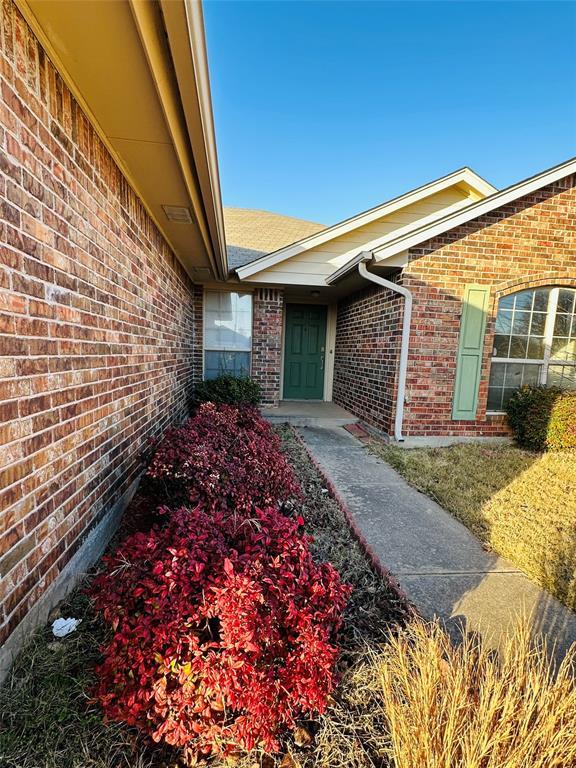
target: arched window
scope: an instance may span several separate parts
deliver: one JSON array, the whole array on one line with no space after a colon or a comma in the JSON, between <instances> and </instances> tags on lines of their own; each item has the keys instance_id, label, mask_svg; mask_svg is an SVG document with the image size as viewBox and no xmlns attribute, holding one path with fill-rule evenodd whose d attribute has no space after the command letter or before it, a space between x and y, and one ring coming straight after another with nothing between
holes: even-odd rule
<instances>
[{"instance_id":1,"label":"arched window","mask_svg":"<svg viewBox=\"0 0 576 768\"><path fill-rule=\"evenodd\" d=\"M503 297L499 302L495 330L493 353L489 381L487 411L492 412L502 412L512 392L524 384L548 384L576 390L576 289L560 287L547 287L523 291Z\"/></svg>"}]
</instances>

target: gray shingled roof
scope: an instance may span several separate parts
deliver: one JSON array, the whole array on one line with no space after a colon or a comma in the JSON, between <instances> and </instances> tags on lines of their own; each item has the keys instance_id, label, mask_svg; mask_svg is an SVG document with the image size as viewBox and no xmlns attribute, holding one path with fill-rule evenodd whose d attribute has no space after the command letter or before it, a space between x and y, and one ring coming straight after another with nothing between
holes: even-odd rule
<instances>
[{"instance_id":1,"label":"gray shingled roof","mask_svg":"<svg viewBox=\"0 0 576 768\"><path fill-rule=\"evenodd\" d=\"M228 207L224 207L224 218L229 268L232 270L249 263L265 255L325 229L323 225L266 211Z\"/></svg>"}]
</instances>

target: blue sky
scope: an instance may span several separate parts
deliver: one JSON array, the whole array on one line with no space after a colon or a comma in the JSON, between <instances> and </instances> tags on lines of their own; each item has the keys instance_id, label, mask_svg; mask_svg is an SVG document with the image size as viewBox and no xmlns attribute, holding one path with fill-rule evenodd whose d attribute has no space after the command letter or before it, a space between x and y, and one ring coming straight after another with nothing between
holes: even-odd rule
<instances>
[{"instance_id":1,"label":"blue sky","mask_svg":"<svg viewBox=\"0 0 576 768\"><path fill-rule=\"evenodd\" d=\"M330 225L467 164L499 188L503 187L576 155L576 2L432 2L312 2L205 0L204 8L224 205L272 210Z\"/></svg>"}]
</instances>

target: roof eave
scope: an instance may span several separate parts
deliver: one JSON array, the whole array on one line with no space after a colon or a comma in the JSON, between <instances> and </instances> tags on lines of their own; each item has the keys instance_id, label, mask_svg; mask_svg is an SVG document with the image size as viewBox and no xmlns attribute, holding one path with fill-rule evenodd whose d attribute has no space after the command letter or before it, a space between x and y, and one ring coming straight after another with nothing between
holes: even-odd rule
<instances>
[{"instance_id":1,"label":"roof eave","mask_svg":"<svg viewBox=\"0 0 576 768\"><path fill-rule=\"evenodd\" d=\"M333 285L337 283L353 271L354 271L358 264L366 260L366 251L361 251L356 256L326 278L325 281L328 286Z\"/></svg>"},{"instance_id":2,"label":"roof eave","mask_svg":"<svg viewBox=\"0 0 576 768\"><path fill-rule=\"evenodd\" d=\"M163 61L161 67L167 71L173 69L176 76L175 93L180 111L179 120L189 146L179 153L184 175L190 179L188 186L196 219L205 233L204 238L215 274L221 280L227 279L228 271L216 144L212 108L208 65L201 0L159 0L170 51L171 61ZM130 0L136 20L139 12L146 5L136 0ZM160 72L167 82L166 72Z\"/></svg>"},{"instance_id":3,"label":"roof eave","mask_svg":"<svg viewBox=\"0 0 576 768\"><path fill-rule=\"evenodd\" d=\"M227 267L214 135L212 127L209 84L200 5L199 0L175 0L169 4L171 12L184 19L179 37L181 50L188 53L174 55L174 33L168 33L160 2L143 2L139 0L102 4L102 8L89 4L83 14L83 33L89 30L94 44L110 62L109 69L118 66L118 79L109 85L106 106L113 104L125 82L130 83L139 67L142 52L145 56L142 71L143 93L148 96L151 84L159 101L154 103L153 115L162 115L158 121L152 120L141 132L121 119L123 133L117 133L102 109L101 90L93 60L88 68L82 66L82 57L90 54L69 44L76 18L58 3L44 3L40 0L16 0L17 6L115 162L175 254L192 277L197 266L209 265L215 277L226 279ZM136 56L132 37L126 41L102 39L90 27L88 10L102 21L102 28L119 16L123 22L130 18L130 31L140 42ZM185 102L174 71L187 67L195 86L189 90L196 94L198 114L203 115L203 123L198 136L193 135L185 119L191 109ZM162 203L191 208L193 221L175 224L167 219ZM151 193L150 168L167 171L159 178L170 180L159 185L167 197L163 199ZM156 143L160 149L153 165L142 160ZM142 153L138 157L135 148L142 141ZM188 4L196 7L188 14ZM62 19L68 19L68 25L62 25ZM94 90L92 80L99 84ZM167 137L163 138L164 123Z\"/></svg>"}]
</instances>

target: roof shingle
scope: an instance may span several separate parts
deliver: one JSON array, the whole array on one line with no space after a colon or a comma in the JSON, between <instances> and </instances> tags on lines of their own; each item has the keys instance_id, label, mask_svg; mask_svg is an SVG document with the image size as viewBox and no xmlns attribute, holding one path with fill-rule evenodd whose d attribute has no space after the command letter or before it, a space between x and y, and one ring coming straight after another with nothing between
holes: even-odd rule
<instances>
[{"instance_id":1,"label":"roof shingle","mask_svg":"<svg viewBox=\"0 0 576 768\"><path fill-rule=\"evenodd\" d=\"M325 229L324 225L262 210L246 209L231 207L224 207L225 232L227 245L228 262L231 270L249 263L265 255Z\"/></svg>"}]
</instances>

